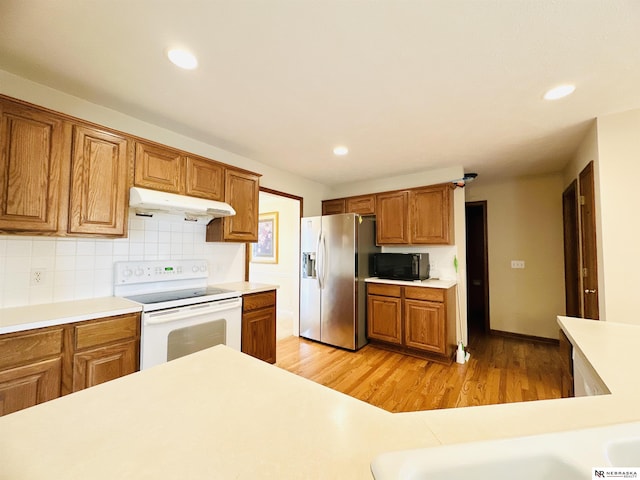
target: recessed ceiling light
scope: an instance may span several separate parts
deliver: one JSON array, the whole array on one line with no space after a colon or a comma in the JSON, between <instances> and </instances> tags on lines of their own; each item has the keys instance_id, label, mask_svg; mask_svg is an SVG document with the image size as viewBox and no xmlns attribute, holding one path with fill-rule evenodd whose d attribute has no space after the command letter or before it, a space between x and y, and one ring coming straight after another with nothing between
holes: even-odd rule
<instances>
[{"instance_id":1,"label":"recessed ceiling light","mask_svg":"<svg viewBox=\"0 0 640 480\"><path fill-rule=\"evenodd\" d=\"M347 147L343 146L338 146L333 149L333 152L335 155L342 156L346 155L348 152L349 151Z\"/></svg>"},{"instance_id":2,"label":"recessed ceiling light","mask_svg":"<svg viewBox=\"0 0 640 480\"><path fill-rule=\"evenodd\" d=\"M576 87L573 85L566 84L568 85L561 85L551 89L547 91L544 95L544 99L549 100L554 100L562 98L567 96L573 93Z\"/></svg>"},{"instance_id":3,"label":"recessed ceiling light","mask_svg":"<svg viewBox=\"0 0 640 480\"><path fill-rule=\"evenodd\" d=\"M195 56L189 52L185 50L175 48L177 49L170 49L167 53L168 57L172 63L181 68L190 70L194 69L198 66L198 62Z\"/></svg>"}]
</instances>

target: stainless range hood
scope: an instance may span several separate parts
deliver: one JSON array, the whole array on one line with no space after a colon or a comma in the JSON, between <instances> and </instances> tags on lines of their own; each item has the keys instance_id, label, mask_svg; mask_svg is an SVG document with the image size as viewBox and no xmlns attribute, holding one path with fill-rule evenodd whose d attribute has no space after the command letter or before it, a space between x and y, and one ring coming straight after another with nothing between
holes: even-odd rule
<instances>
[{"instance_id":1,"label":"stainless range hood","mask_svg":"<svg viewBox=\"0 0 640 480\"><path fill-rule=\"evenodd\" d=\"M235 210L227 203L199 198L146 189L138 187L131 187L130 192L130 208L134 210L138 215L151 216L155 213L161 213L181 216L186 220L204 222L208 223L211 219L221 217L231 216L236 214Z\"/></svg>"}]
</instances>

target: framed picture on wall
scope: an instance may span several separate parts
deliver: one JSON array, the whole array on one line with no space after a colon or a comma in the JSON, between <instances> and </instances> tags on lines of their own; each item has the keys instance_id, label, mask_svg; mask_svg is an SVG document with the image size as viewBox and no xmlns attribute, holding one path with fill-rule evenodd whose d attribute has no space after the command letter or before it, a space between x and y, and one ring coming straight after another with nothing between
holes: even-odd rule
<instances>
[{"instance_id":1,"label":"framed picture on wall","mask_svg":"<svg viewBox=\"0 0 640 480\"><path fill-rule=\"evenodd\" d=\"M251 262L256 263L278 263L278 212L260 213L258 224L258 242L252 244L251 255Z\"/></svg>"}]
</instances>

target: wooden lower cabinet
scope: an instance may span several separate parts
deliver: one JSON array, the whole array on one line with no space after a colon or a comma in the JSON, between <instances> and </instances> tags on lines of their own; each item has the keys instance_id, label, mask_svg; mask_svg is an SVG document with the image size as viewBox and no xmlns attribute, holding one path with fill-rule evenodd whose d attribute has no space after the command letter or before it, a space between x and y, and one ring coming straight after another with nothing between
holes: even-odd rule
<instances>
[{"instance_id":1,"label":"wooden lower cabinet","mask_svg":"<svg viewBox=\"0 0 640 480\"><path fill-rule=\"evenodd\" d=\"M138 370L138 364L139 358L137 341L125 342L89 350L85 352L75 354L73 360L73 392L109 381L129 374Z\"/></svg>"},{"instance_id":2,"label":"wooden lower cabinet","mask_svg":"<svg viewBox=\"0 0 640 480\"><path fill-rule=\"evenodd\" d=\"M62 358L58 357L27 364L0 371L0 416L4 415L54 399L61 395Z\"/></svg>"},{"instance_id":3,"label":"wooden lower cabinet","mask_svg":"<svg viewBox=\"0 0 640 480\"><path fill-rule=\"evenodd\" d=\"M402 304L400 298L389 297L369 294L367 298L368 320L368 337L374 339L398 345L402 345Z\"/></svg>"},{"instance_id":4,"label":"wooden lower cabinet","mask_svg":"<svg viewBox=\"0 0 640 480\"><path fill-rule=\"evenodd\" d=\"M455 288L444 289L424 287L407 287L395 285L367 283L367 309L368 337L372 344L413 355L427 357L451 363L456 343L455 318Z\"/></svg>"},{"instance_id":5,"label":"wooden lower cabinet","mask_svg":"<svg viewBox=\"0 0 640 480\"><path fill-rule=\"evenodd\" d=\"M0 416L22 409L135 372L139 369L140 313L136 313L0 335Z\"/></svg>"},{"instance_id":6,"label":"wooden lower cabinet","mask_svg":"<svg viewBox=\"0 0 640 480\"><path fill-rule=\"evenodd\" d=\"M270 363L276 363L276 290L244 295L243 300L242 330L241 351L255 357Z\"/></svg>"}]
</instances>

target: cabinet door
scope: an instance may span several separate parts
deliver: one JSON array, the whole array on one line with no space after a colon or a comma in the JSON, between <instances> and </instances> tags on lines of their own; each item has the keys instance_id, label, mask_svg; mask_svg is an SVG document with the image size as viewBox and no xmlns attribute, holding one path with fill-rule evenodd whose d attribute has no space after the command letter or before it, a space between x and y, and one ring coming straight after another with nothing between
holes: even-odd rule
<instances>
[{"instance_id":1,"label":"cabinet door","mask_svg":"<svg viewBox=\"0 0 640 480\"><path fill-rule=\"evenodd\" d=\"M409 347L441 354L446 354L445 325L445 309L444 304L433 302L413 300L405 300L404 304L405 332L405 345Z\"/></svg>"},{"instance_id":2,"label":"cabinet door","mask_svg":"<svg viewBox=\"0 0 640 480\"><path fill-rule=\"evenodd\" d=\"M0 416L8 414L55 398L60 397L61 383L62 359L58 358L49 359L0 371Z\"/></svg>"},{"instance_id":3,"label":"cabinet door","mask_svg":"<svg viewBox=\"0 0 640 480\"><path fill-rule=\"evenodd\" d=\"M248 242L256 242L258 238L259 181L259 177L251 174L232 170L226 170L225 177L225 200L236 210L236 215L223 218L224 240Z\"/></svg>"},{"instance_id":4,"label":"cabinet door","mask_svg":"<svg viewBox=\"0 0 640 480\"><path fill-rule=\"evenodd\" d=\"M363 195L365 196L351 197L346 199L346 213L356 213L362 215L373 215L376 213L375 206L375 195Z\"/></svg>"},{"instance_id":5,"label":"cabinet door","mask_svg":"<svg viewBox=\"0 0 640 480\"><path fill-rule=\"evenodd\" d=\"M179 151L173 150L167 147L138 142L135 149L135 175L134 182L136 186L178 194L184 194L184 189L183 164L184 160L182 155Z\"/></svg>"},{"instance_id":6,"label":"cabinet door","mask_svg":"<svg viewBox=\"0 0 640 480\"><path fill-rule=\"evenodd\" d=\"M189 155L186 159L186 194L192 196L199 197L211 200L224 201L224 167L220 164L203 158L199 158Z\"/></svg>"},{"instance_id":7,"label":"cabinet door","mask_svg":"<svg viewBox=\"0 0 640 480\"><path fill-rule=\"evenodd\" d=\"M270 307L244 313L242 321L242 339L241 350L245 353L270 363L275 363L276 359L276 320L275 307Z\"/></svg>"},{"instance_id":8,"label":"cabinet door","mask_svg":"<svg viewBox=\"0 0 640 480\"><path fill-rule=\"evenodd\" d=\"M393 244L409 244L409 232L408 205L409 191L403 191L401 192L396 192L380 194L376 195L376 212L377 218L376 237L378 245Z\"/></svg>"},{"instance_id":9,"label":"cabinet door","mask_svg":"<svg viewBox=\"0 0 640 480\"><path fill-rule=\"evenodd\" d=\"M410 202L411 234L410 243L415 244L453 244L453 217L452 200L453 190L450 185L444 184L412 190L410 194Z\"/></svg>"},{"instance_id":10,"label":"cabinet door","mask_svg":"<svg viewBox=\"0 0 640 480\"><path fill-rule=\"evenodd\" d=\"M128 342L116 344L74 354L73 359L73 392L77 391L112 380L136 371L138 367L138 340L133 340Z\"/></svg>"},{"instance_id":11,"label":"cabinet door","mask_svg":"<svg viewBox=\"0 0 640 480\"><path fill-rule=\"evenodd\" d=\"M68 233L77 233L124 236L126 232L127 195L129 158L128 151L128 140L120 136L84 126L76 125L73 130L72 170Z\"/></svg>"},{"instance_id":12,"label":"cabinet door","mask_svg":"<svg viewBox=\"0 0 640 480\"><path fill-rule=\"evenodd\" d=\"M367 329L369 338L399 345L402 345L402 335L401 298L388 297L373 295L368 295L367 300L367 318L368 322Z\"/></svg>"},{"instance_id":13,"label":"cabinet door","mask_svg":"<svg viewBox=\"0 0 640 480\"><path fill-rule=\"evenodd\" d=\"M332 200L322 201L322 215L329 215L346 213L345 204L345 199L336 199Z\"/></svg>"},{"instance_id":14,"label":"cabinet door","mask_svg":"<svg viewBox=\"0 0 640 480\"><path fill-rule=\"evenodd\" d=\"M0 230L11 231L54 232L58 231L58 220L61 203L66 202L63 193L63 179L68 176L68 139L67 128L62 119L51 114L7 101L0 101Z\"/></svg>"}]
</instances>

